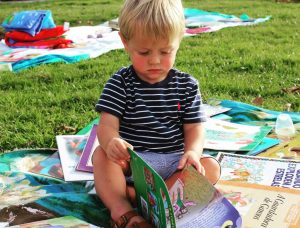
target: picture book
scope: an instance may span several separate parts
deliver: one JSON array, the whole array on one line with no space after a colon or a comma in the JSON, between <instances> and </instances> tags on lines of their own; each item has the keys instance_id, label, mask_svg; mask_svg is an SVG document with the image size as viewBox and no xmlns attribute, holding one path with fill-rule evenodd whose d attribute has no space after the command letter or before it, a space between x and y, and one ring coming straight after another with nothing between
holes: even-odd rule
<instances>
[{"instance_id":1,"label":"picture book","mask_svg":"<svg viewBox=\"0 0 300 228\"><path fill-rule=\"evenodd\" d=\"M54 218L45 220L28 223L14 226L9 226L12 228L42 228L40 227L49 228L95 228L98 226L95 226L77 218L73 216L64 216L62 217Z\"/></svg>"},{"instance_id":2,"label":"picture book","mask_svg":"<svg viewBox=\"0 0 300 228\"><path fill-rule=\"evenodd\" d=\"M93 180L94 178L92 173L77 171L76 168L83 150L85 146L87 141L88 135L57 135L56 138L59 153L63 171L65 181L83 181Z\"/></svg>"},{"instance_id":3,"label":"picture book","mask_svg":"<svg viewBox=\"0 0 300 228\"><path fill-rule=\"evenodd\" d=\"M64 177L61 163L58 150L51 155L43 160L42 160L37 164L28 171L39 175L43 175L59 179L64 180Z\"/></svg>"},{"instance_id":4,"label":"picture book","mask_svg":"<svg viewBox=\"0 0 300 228\"><path fill-rule=\"evenodd\" d=\"M227 108L220 105L213 105L207 104L203 104L203 107L205 112L208 117L214 116L225 112L231 109L232 108Z\"/></svg>"},{"instance_id":5,"label":"picture book","mask_svg":"<svg viewBox=\"0 0 300 228\"><path fill-rule=\"evenodd\" d=\"M300 227L300 192L299 190L260 185L256 184L227 181L220 180L217 184L216 187L235 207L239 212L242 217L243 223L243 228L258 228L256 227L273 228L277 227L284 228L296 228Z\"/></svg>"},{"instance_id":6,"label":"picture book","mask_svg":"<svg viewBox=\"0 0 300 228\"><path fill-rule=\"evenodd\" d=\"M233 151L248 151L252 150L261 143L263 139L272 129L272 127L264 126L252 126L239 124L221 120L209 118L207 122L204 123L206 136L204 144L204 148L207 149L226 151L228 150Z\"/></svg>"},{"instance_id":7,"label":"picture book","mask_svg":"<svg viewBox=\"0 0 300 228\"><path fill-rule=\"evenodd\" d=\"M205 177L201 175L191 166L184 169L171 179L168 187L162 178L141 158L133 151L128 149L131 156L130 163L134 181L134 185L137 196L137 202L139 213L155 227L180 227L184 228L219 227L225 227L230 225L232 227L241 227L242 221L238 212L227 199L224 198L220 192L211 185Z\"/></svg>"},{"instance_id":8,"label":"picture book","mask_svg":"<svg viewBox=\"0 0 300 228\"><path fill-rule=\"evenodd\" d=\"M98 125L94 124L91 130L85 146L78 163L76 167L76 170L89 172L93 172L92 156L94 151L99 144L97 137L97 126Z\"/></svg>"},{"instance_id":9,"label":"picture book","mask_svg":"<svg viewBox=\"0 0 300 228\"><path fill-rule=\"evenodd\" d=\"M264 137L261 143L256 147L252 150L248 152L247 151L247 155L255 156L271 147L272 147L282 142L281 140L275 138L265 137Z\"/></svg>"},{"instance_id":10,"label":"picture book","mask_svg":"<svg viewBox=\"0 0 300 228\"><path fill-rule=\"evenodd\" d=\"M241 155L236 154L224 153L220 152L217 156L217 160L218 160L221 166L222 173L220 179L233 182L245 182L258 184L270 186L282 187L287 188L300 189L300 161L266 158L262 157Z\"/></svg>"},{"instance_id":11,"label":"picture book","mask_svg":"<svg viewBox=\"0 0 300 228\"><path fill-rule=\"evenodd\" d=\"M286 141L283 142L278 145L266 150L262 154L261 152L258 156L266 157L277 158L292 160L300 160L300 134L297 134L292 140Z\"/></svg>"}]
</instances>

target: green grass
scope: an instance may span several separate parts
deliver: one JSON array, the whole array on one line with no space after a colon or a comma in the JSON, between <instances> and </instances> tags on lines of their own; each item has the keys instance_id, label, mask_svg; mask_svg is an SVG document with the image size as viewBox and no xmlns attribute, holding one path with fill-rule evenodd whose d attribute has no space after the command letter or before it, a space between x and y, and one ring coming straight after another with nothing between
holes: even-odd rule
<instances>
[{"instance_id":1,"label":"green grass","mask_svg":"<svg viewBox=\"0 0 300 228\"><path fill-rule=\"evenodd\" d=\"M211 98L229 99L249 103L256 97L261 96L264 102L260 107L281 111L285 110L287 102L291 104L291 111L300 112L300 95L282 92L284 88L300 86L300 38L299 34L300 20L300 4L292 3L277 3L273 0L228 0L220 1L204 0L200 1L184 0L184 7L195 8L239 16L244 13L256 18L272 15L272 20L253 26L226 28L216 32L203 34L194 37L184 38L176 62L176 67L193 75L199 80L204 100ZM94 106L97 101L107 79L121 66L129 64L128 58L123 50L112 51L97 58L83 61L73 64L63 64L59 63L44 65L24 70L18 73L6 72L0 72L0 152L21 148L56 147L55 136L59 134L74 134L98 116L94 111ZM57 26L65 21L69 21L71 26L97 24L108 20L117 17L121 1L117 0L64 1L58 0L32 3L0 3L0 21L15 11L34 9L50 9Z\"/></svg>"}]
</instances>

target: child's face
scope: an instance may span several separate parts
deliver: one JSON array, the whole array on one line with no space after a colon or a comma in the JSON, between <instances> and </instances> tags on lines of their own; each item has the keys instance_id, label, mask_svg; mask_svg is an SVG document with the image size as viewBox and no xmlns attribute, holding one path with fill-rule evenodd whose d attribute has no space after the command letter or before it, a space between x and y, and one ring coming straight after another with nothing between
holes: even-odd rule
<instances>
[{"instance_id":1,"label":"child's face","mask_svg":"<svg viewBox=\"0 0 300 228\"><path fill-rule=\"evenodd\" d=\"M180 37L168 40L169 39L159 39L144 37L141 35L137 34L128 41L121 37L125 48L129 55L133 66L137 74L142 80L152 84L159 82L165 79L169 71L173 66L178 48L180 43Z\"/></svg>"}]
</instances>

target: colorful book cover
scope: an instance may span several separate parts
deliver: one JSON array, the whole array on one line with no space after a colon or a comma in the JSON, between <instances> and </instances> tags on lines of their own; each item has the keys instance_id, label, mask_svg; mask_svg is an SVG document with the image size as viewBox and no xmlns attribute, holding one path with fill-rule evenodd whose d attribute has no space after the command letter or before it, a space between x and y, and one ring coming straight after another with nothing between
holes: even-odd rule
<instances>
[{"instance_id":1,"label":"colorful book cover","mask_svg":"<svg viewBox=\"0 0 300 228\"><path fill-rule=\"evenodd\" d=\"M300 189L300 181L299 177L300 173L300 161L294 161L290 160L266 158L262 157L241 155L225 153L220 152L217 157L217 159L220 163L222 172L220 179L233 182L245 182L258 184L270 186L282 187L287 188Z\"/></svg>"},{"instance_id":2,"label":"colorful book cover","mask_svg":"<svg viewBox=\"0 0 300 228\"><path fill-rule=\"evenodd\" d=\"M87 142L82 153L79 161L76 167L76 170L88 172L93 172L92 156L94 151L99 144L97 136L97 126L95 123L92 128L88 137Z\"/></svg>"},{"instance_id":3,"label":"colorful book cover","mask_svg":"<svg viewBox=\"0 0 300 228\"><path fill-rule=\"evenodd\" d=\"M141 158L133 151L129 149L131 160L130 162L137 196L138 209L145 219L152 223L153 227L182 227L186 228L203 227L225 227L230 224L233 227L241 227L242 222L238 211L233 207L229 201L225 199L215 187L209 183L206 178L199 174L193 167L189 166L182 171L170 181L170 186L167 186L162 178Z\"/></svg>"},{"instance_id":4,"label":"colorful book cover","mask_svg":"<svg viewBox=\"0 0 300 228\"><path fill-rule=\"evenodd\" d=\"M61 163L58 150L50 156L43 160L42 160L32 168L28 170L30 171L28 172L34 173L39 175L43 175L59 179L64 180L64 177Z\"/></svg>"},{"instance_id":5,"label":"colorful book cover","mask_svg":"<svg viewBox=\"0 0 300 228\"><path fill-rule=\"evenodd\" d=\"M207 104L203 104L203 107L205 112L208 117L214 116L225 112L231 109L232 108L227 108L220 105L213 105Z\"/></svg>"},{"instance_id":6,"label":"colorful book cover","mask_svg":"<svg viewBox=\"0 0 300 228\"><path fill-rule=\"evenodd\" d=\"M93 180L94 178L92 173L83 172L79 171L76 170L76 167L79 161L81 155L86 144L88 136L86 135L57 135L56 138L60 157L64 176L65 181L82 181Z\"/></svg>"},{"instance_id":7,"label":"colorful book cover","mask_svg":"<svg viewBox=\"0 0 300 228\"><path fill-rule=\"evenodd\" d=\"M12 228L43 228L41 227L48 228L95 228L98 226L95 226L77 218L73 216L64 216L62 217L56 218L33 222L19 225L13 226L9 226Z\"/></svg>"},{"instance_id":8,"label":"colorful book cover","mask_svg":"<svg viewBox=\"0 0 300 228\"><path fill-rule=\"evenodd\" d=\"M205 149L219 150L224 151L222 150L239 151L248 151L253 150L256 146L260 144L263 139L272 129L272 127L264 126L251 126L233 123L221 120L215 119L210 118L205 124L205 132L206 136L204 144Z\"/></svg>"},{"instance_id":9,"label":"colorful book cover","mask_svg":"<svg viewBox=\"0 0 300 228\"><path fill-rule=\"evenodd\" d=\"M278 145L266 150L262 153L261 153L257 156L276 158L278 158L290 160L300 160L300 134L297 134L292 140L286 141L283 142Z\"/></svg>"},{"instance_id":10,"label":"colorful book cover","mask_svg":"<svg viewBox=\"0 0 300 228\"><path fill-rule=\"evenodd\" d=\"M232 203L242 216L244 228L255 228L259 227L272 228L278 227L283 228L300 228L300 217L299 213L300 209L300 191L294 189L280 188L255 184L236 182L220 180L215 187Z\"/></svg>"},{"instance_id":11,"label":"colorful book cover","mask_svg":"<svg viewBox=\"0 0 300 228\"><path fill-rule=\"evenodd\" d=\"M271 147L272 147L282 142L281 140L274 138L265 137L259 145L252 150L248 152L247 151L247 155L255 156Z\"/></svg>"}]
</instances>

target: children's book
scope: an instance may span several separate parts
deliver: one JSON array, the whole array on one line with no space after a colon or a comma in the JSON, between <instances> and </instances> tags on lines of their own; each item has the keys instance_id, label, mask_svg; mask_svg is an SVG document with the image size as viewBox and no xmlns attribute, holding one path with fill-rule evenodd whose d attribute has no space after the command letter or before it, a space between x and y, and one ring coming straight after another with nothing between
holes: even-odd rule
<instances>
[{"instance_id":1,"label":"children's book","mask_svg":"<svg viewBox=\"0 0 300 228\"><path fill-rule=\"evenodd\" d=\"M92 173L77 171L76 168L83 150L86 144L88 136L86 135L57 135L56 138L59 153L63 171L65 181L84 181L93 180L94 178Z\"/></svg>"},{"instance_id":2,"label":"children's book","mask_svg":"<svg viewBox=\"0 0 300 228\"><path fill-rule=\"evenodd\" d=\"M217 157L217 159L220 163L222 172L220 179L229 181L234 182L245 182L258 184L272 186L282 187L287 188L300 189L300 161L294 161L290 160L266 158L254 156L250 156L234 154L224 153L220 152Z\"/></svg>"},{"instance_id":3,"label":"children's book","mask_svg":"<svg viewBox=\"0 0 300 228\"><path fill-rule=\"evenodd\" d=\"M63 217L48 219L45 220L28 223L14 226L9 226L12 228L95 228L99 226L95 226L84 221L73 216L63 216Z\"/></svg>"},{"instance_id":4,"label":"children's book","mask_svg":"<svg viewBox=\"0 0 300 228\"><path fill-rule=\"evenodd\" d=\"M231 109L232 108L227 108L220 105L213 105L207 104L203 104L204 110L207 116L209 117L217 115L225 112Z\"/></svg>"},{"instance_id":5,"label":"children's book","mask_svg":"<svg viewBox=\"0 0 300 228\"><path fill-rule=\"evenodd\" d=\"M260 153L261 153L269 148L270 148L280 143L281 142L283 141L280 140L275 138L265 137L259 145L252 150L248 152L247 151L247 155L255 156L259 154Z\"/></svg>"},{"instance_id":6,"label":"children's book","mask_svg":"<svg viewBox=\"0 0 300 228\"><path fill-rule=\"evenodd\" d=\"M76 167L76 170L88 172L93 172L92 156L94 151L99 144L97 137L97 126L98 125L94 124L91 130L86 144L82 153L79 161Z\"/></svg>"},{"instance_id":7,"label":"children's book","mask_svg":"<svg viewBox=\"0 0 300 228\"><path fill-rule=\"evenodd\" d=\"M184 169L180 172L174 178L169 180L168 187L162 178L140 157L133 151L128 149L131 156L130 162L137 196L137 202L139 213L155 227L180 227L184 228L219 227L241 227L242 221L238 212L227 199L224 198L220 192L211 185L205 177L200 174L191 166Z\"/></svg>"},{"instance_id":8,"label":"children's book","mask_svg":"<svg viewBox=\"0 0 300 228\"><path fill-rule=\"evenodd\" d=\"M43 175L59 179L64 180L64 177L61 162L59 156L59 152L57 151L52 154L52 155L45 159L41 161L28 171L29 172L40 175Z\"/></svg>"},{"instance_id":9,"label":"children's book","mask_svg":"<svg viewBox=\"0 0 300 228\"><path fill-rule=\"evenodd\" d=\"M204 148L207 149L226 151L228 150L233 151L248 151L253 150L256 146L260 144L265 136L272 130L272 127L264 126L253 126L238 124L216 119L208 119L208 121L204 123L205 129L205 136L206 136L204 144Z\"/></svg>"},{"instance_id":10,"label":"children's book","mask_svg":"<svg viewBox=\"0 0 300 228\"><path fill-rule=\"evenodd\" d=\"M260 185L256 184L227 181L220 180L215 187L232 203L242 216L243 224L243 228L256 228L260 227L269 228L300 228L300 192L299 190Z\"/></svg>"},{"instance_id":11,"label":"children's book","mask_svg":"<svg viewBox=\"0 0 300 228\"><path fill-rule=\"evenodd\" d=\"M292 140L286 141L283 142L278 145L266 150L262 153L261 153L257 156L276 158L278 158L290 160L300 160L300 134L297 134Z\"/></svg>"}]
</instances>

